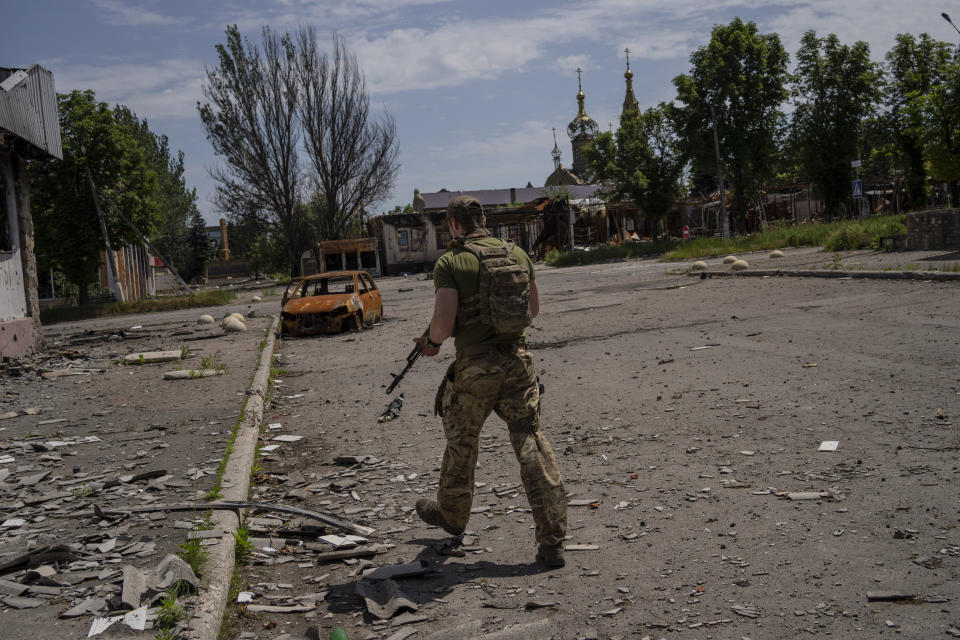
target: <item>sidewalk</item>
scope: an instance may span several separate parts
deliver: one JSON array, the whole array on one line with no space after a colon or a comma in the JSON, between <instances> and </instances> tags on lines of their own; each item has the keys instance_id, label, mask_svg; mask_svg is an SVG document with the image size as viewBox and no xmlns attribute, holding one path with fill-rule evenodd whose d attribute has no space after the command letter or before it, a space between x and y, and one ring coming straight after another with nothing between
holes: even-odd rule
<instances>
[{"instance_id":1,"label":"sidewalk","mask_svg":"<svg viewBox=\"0 0 960 640\"><path fill-rule=\"evenodd\" d=\"M74 325L56 325L48 330L48 352L0 370L0 535L0 597L4 611L4 639L47 637L85 638L96 615L150 605L163 575L156 568L167 555L175 553L204 519L204 498L215 484L226 445L240 414L271 317L248 317L246 332L226 333L217 325L198 325L195 318L207 311L222 316L225 308L88 321ZM196 503L196 511L141 513L118 519L74 517L96 506L103 509L173 503ZM159 363L123 364L124 355L165 350L186 359ZM179 369L219 371L219 375L164 381L164 373ZM153 614L137 615L114 627L151 629ZM216 541L215 532L203 533L200 545ZM142 578L146 582L137 594L131 585ZM180 604L190 607L190 598L181 598Z\"/></svg>"}]
</instances>

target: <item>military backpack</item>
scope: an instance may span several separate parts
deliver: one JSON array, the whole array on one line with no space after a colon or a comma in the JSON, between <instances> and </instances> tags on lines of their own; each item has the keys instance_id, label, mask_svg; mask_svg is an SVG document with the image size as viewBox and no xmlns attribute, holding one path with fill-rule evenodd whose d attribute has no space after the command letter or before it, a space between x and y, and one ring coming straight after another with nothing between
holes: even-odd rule
<instances>
[{"instance_id":1,"label":"military backpack","mask_svg":"<svg viewBox=\"0 0 960 640\"><path fill-rule=\"evenodd\" d=\"M482 324L491 326L499 333L518 333L532 324L530 305L530 275L525 265L514 256L514 243L503 239L500 246L486 247L466 239L461 246L479 259L479 289L477 293L463 301L458 312L458 319L462 318L463 326Z\"/></svg>"}]
</instances>

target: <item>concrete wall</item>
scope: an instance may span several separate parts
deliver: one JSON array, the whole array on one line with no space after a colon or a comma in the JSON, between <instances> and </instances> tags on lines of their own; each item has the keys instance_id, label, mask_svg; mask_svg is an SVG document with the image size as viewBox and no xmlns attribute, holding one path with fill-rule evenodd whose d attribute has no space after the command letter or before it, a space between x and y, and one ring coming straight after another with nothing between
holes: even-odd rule
<instances>
[{"instance_id":1,"label":"concrete wall","mask_svg":"<svg viewBox=\"0 0 960 640\"><path fill-rule=\"evenodd\" d=\"M960 249L960 209L954 208L912 212L907 214L907 249L914 250L937 250L941 249L950 250Z\"/></svg>"},{"instance_id":2,"label":"concrete wall","mask_svg":"<svg viewBox=\"0 0 960 640\"><path fill-rule=\"evenodd\" d=\"M20 232L18 216L18 205L14 177L14 159L10 153L0 153L0 179L3 183L2 196L4 201L0 207L0 212L5 218L1 223L6 225L8 240L6 246L0 247L0 357L18 357L33 348L33 320L27 317L27 304L23 279L23 265L20 248Z\"/></svg>"}]
</instances>

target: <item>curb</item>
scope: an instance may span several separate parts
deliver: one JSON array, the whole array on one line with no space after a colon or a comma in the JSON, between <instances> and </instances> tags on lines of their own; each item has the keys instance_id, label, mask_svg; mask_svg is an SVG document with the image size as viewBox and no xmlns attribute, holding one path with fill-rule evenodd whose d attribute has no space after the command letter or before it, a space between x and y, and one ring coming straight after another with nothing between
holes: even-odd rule
<instances>
[{"instance_id":1,"label":"curb","mask_svg":"<svg viewBox=\"0 0 960 640\"><path fill-rule=\"evenodd\" d=\"M777 269L775 270L760 270L735 272L731 271L717 272L700 272L700 280L716 277L803 277L846 279L875 279L898 280L947 281L960 281L960 273L944 272L888 271L851 271L785 270Z\"/></svg>"},{"instance_id":2,"label":"curb","mask_svg":"<svg viewBox=\"0 0 960 640\"><path fill-rule=\"evenodd\" d=\"M238 513L227 511L215 511L210 518L214 528L223 530L224 534L219 543L206 548L209 554L206 561L203 582L197 607L192 611L185 637L197 640L216 640L219 634L235 564L235 533L241 524ZM264 348L260 351L260 363L247 394L243 421L237 431L232 452L227 460L223 479L230 485L221 490L223 501L245 501L249 490L250 472L254 461L259 430L263 415L264 397L268 384L279 319L275 318L268 331Z\"/></svg>"}]
</instances>

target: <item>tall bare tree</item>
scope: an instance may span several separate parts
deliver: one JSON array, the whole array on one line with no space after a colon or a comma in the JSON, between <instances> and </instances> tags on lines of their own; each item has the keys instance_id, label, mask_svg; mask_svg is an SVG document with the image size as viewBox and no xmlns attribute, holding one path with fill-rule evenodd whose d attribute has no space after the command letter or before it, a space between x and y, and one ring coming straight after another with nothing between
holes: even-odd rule
<instances>
[{"instance_id":1,"label":"tall bare tree","mask_svg":"<svg viewBox=\"0 0 960 640\"><path fill-rule=\"evenodd\" d=\"M319 237L323 239L338 239L344 237L350 228L369 206L389 197L399 169L395 121L386 111L381 119L373 117L364 78L355 56L349 52L341 36L333 34L332 52L321 52L314 27L300 28L297 40L297 66L300 84L299 116L303 127L305 149L314 171L311 179L319 197Z\"/></svg>"},{"instance_id":2,"label":"tall bare tree","mask_svg":"<svg viewBox=\"0 0 960 640\"><path fill-rule=\"evenodd\" d=\"M227 43L216 45L218 65L207 69L203 92L208 102L198 106L206 136L225 163L212 169L211 173L217 184L215 198L220 209L229 212L257 212L284 237L292 275L299 274L300 255L314 243L309 234L303 232L310 227L303 218L304 208L298 206L303 194L303 172L301 168L299 147L301 136L297 115L299 88L295 46L289 34L280 35L266 27L262 28L263 51L239 33L237 25L226 28Z\"/></svg>"}]
</instances>

